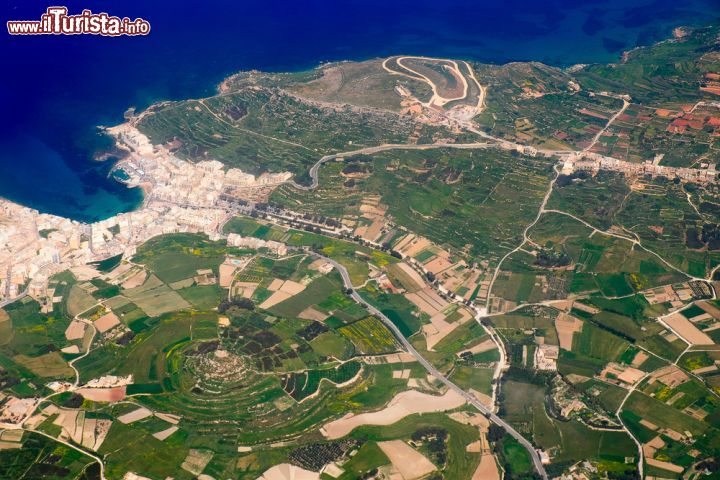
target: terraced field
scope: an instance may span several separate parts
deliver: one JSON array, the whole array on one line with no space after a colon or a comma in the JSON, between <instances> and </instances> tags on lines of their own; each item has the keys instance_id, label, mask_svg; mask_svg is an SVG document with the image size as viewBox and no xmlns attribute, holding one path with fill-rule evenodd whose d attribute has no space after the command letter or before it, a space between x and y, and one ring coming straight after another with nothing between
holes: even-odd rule
<instances>
[{"instance_id":1,"label":"terraced field","mask_svg":"<svg viewBox=\"0 0 720 480\"><path fill-rule=\"evenodd\" d=\"M112 422L100 450L108 477L120 477L128 470L161 477L192 478L191 470L179 469L187 457L202 458L211 451L205 473L220 479L236 472L229 458L237 455L238 445L264 449L275 443L295 439L304 444L319 439L318 426L355 408L379 408L406 387L407 379L393 378L390 365L366 365L354 358L360 355L381 354L399 350L394 337L384 325L347 297L335 272L322 273L310 268L314 260L303 254L280 258L226 247L223 242L210 242L195 236L179 235L157 238L137 251L134 268L148 271L141 285L125 289L103 281L103 288L114 288L114 297L93 300L102 303L83 314L91 319L112 312L121 320L117 328L128 330L122 337L99 335L92 350L75 364L83 383L107 374L131 378L132 383L121 392L133 396L131 401L83 403L86 413ZM72 373L65 361L73 356L28 348L46 343L50 339L62 346L69 317L58 322L39 312L39 304L28 299L2 311L9 319L1 324L12 328L2 349L23 348L24 356L2 357L4 373L16 370L25 380L14 387L19 394L44 377L61 378ZM237 254L254 256L234 278L259 283L252 296L244 301L227 301L227 292L215 284L200 286L194 284L198 269L216 270L227 256ZM286 281L301 291L266 311L256 306ZM41 429L49 435L57 436L59 429L47 420ZM311 320L299 314L309 309L328 321ZM75 288L72 277L64 277L67 298ZM72 399L65 393L56 405ZM150 413L131 418L144 408ZM144 444L142 455L136 448ZM279 450L285 456L291 450Z\"/></svg>"},{"instance_id":2,"label":"terraced field","mask_svg":"<svg viewBox=\"0 0 720 480\"><path fill-rule=\"evenodd\" d=\"M293 373L282 378L282 385L284 390L297 401L301 401L315 394L319 389L323 381L322 380L336 384L343 384L349 381L360 373L360 364L356 362L348 362L331 369L319 370L307 370L301 373Z\"/></svg>"},{"instance_id":3,"label":"terraced field","mask_svg":"<svg viewBox=\"0 0 720 480\"><path fill-rule=\"evenodd\" d=\"M270 197L275 202L303 212L319 213L329 216L350 213L361 197L378 194L397 223L441 245L448 244L459 249L468 248L471 254L493 259L512 245L535 214L549 181L551 163L545 159L517 156L495 150L461 151L447 149L436 149L425 151L395 151L372 155L373 172L369 177L355 180L351 188L342 185L345 180L338 169L331 166L322 175L319 189L311 192L299 191L283 186Z\"/></svg>"},{"instance_id":4,"label":"terraced field","mask_svg":"<svg viewBox=\"0 0 720 480\"><path fill-rule=\"evenodd\" d=\"M36 237L38 259L27 263L28 247L7 258L3 292L27 292L0 308L0 478L104 479L157 478L193 479L390 478L525 480L540 478L716 478L720 453L720 300L720 192L714 179L720 133L718 27L674 30L672 40L627 52L621 62L560 69L535 63L483 65L457 60L410 56L326 64L312 71L286 74L242 72L224 81L217 96L158 104L129 119L122 129L129 162L143 160L142 180L154 190L142 208L168 215L147 229L130 221L79 227L66 237L47 215L29 214L37 233L6 215L0 220L0 244L20 243L18 231ZM191 206L155 193L166 185L154 169L166 161L179 165L175 156L193 162L212 159L253 174L291 172L292 178L282 184L239 185L211 167L186 197ZM213 217L213 225L176 215L195 207ZM230 234L283 243L285 248L229 247L259 244ZM115 255L81 266L79 261L106 249ZM164 231L205 231L154 236L139 246L136 238ZM253 216L228 219L239 210Z\"/></svg>"}]
</instances>

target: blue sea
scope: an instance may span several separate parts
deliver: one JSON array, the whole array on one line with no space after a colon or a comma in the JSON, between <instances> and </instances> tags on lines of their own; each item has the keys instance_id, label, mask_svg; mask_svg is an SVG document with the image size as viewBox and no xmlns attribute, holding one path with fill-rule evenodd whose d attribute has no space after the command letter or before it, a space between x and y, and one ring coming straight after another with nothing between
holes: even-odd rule
<instances>
[{"instance_id":1,"label":"blue sea","mask_svg":"<svg viewBox=\"0 0 720 480\"><path fill-rule=\"evenodd\" d=\"M3 20L37 20L49 5L65 4L72 15L86 8L123 17L141 17L151 22L152 30L148 37L107 38L90 36L10 36L6 31L0 34L0 100L0 196L47 212L89 222L134 209L143 200L140 190L127 188L106 175L114 161L96 161L97 156L110 150L111 144L96 126L118 124L129 107L143 108L156 101L209 95L224 76L243 69L282 71L308 69L326 61L367 58L405 53L471 59L490 63L535 60L559 66L617 60L623 50L667 38L677 25L704 25L719 19L720 3L716 0L541 0L401 0L256 0L92 0L42 3L35 0L3 0Z\"/></svg>"}]
</instances>

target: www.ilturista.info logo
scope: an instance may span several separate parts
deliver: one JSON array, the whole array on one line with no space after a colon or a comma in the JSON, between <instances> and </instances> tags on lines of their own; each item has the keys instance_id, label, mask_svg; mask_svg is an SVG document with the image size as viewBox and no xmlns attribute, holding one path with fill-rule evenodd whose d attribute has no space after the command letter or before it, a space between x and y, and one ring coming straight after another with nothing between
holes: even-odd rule
<instances>
[{"instance_id":1,"label":"www.ilturista.info logo","mask_svg":"<svg viewBox=\"0 0 720 480\"><path fill-rule=\"evenodd\" d=\"M89 10L83 10L81 14L69 16L67 7L48 7L39 21L7 21L8 33L12 35L69 35L86 34L107 36L136 35L147 35L151 30L149 22L141 18L131 20L127 17L121 18L104 13L93 13Z\"/></svg>"}]
</instances>

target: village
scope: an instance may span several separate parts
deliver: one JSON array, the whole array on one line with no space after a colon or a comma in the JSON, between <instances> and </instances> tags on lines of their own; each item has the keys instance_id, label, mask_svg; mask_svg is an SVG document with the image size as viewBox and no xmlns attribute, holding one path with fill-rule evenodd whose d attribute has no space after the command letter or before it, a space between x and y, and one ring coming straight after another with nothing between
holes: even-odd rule
<instances>
[{"instance_id":1,"label":"village","mask_svg":"<svg viewBox=\"0 0 720 480\"><path fill-rule=\"evenodd\" d=\"M118 255L132 255L136 246L151 238L162 234L184 232L205 232L213 237L232 214L228 209L215 206L222 199L235 199L242 203L246 200L258 201L266 197L274 186L289 180L290 173L268 174L256 177L236 169L224 170L221 163L214 161L193 163L177 159L163 146L153 147L146 137L124 123L109 132L130 150L129 157L116 167L126 173L128 186L139 186L145 189L146 197L142 207L135 211L120 214L92 224L86 224L53 215L44 214L6 200L0 200L0 215L3 220L0 229L0 272L0 304L5 304L25 295L41 298L45 297L48 279L54 274L72 268L81 268L90 263Z\"/></svg>"},{"instance_id":2,"label":"village","mask_svg":"<svg viewBox=\"0 0 720 480\"><path fill-rule=\"evenodd\" d=\"M251 213L256 203L264 203L275 188L291 180L292 174L288 172L263 174L257 177L235 168L226 170L220 162L211 160L194 163L182 160L172 154L170 145L154 145L131 124L125 123L107 130L128 153L127 157L116 165L115 170L123 172L122 181L131 187L141 187L146 192L142 208L90 224L38 212L6 200L0 200L0 212L5 219L0 228L0 243L5 246L0 253L0 303L6 303L25 295L41 298L47 296L47 282L52 275L70 268L82 268L87 264L118 255L131 256L138 244L158 235L181 232L203 232L216 239L226 221L237 213ZM394 242L399 253L410 259L423 252L414 263L438 279L441 291L457 295L465 301L487 298L491 277L485 264L471 268L461 259L424 238L409 233L400 241ZM630 176L661 176L690 182L707 183L717 180L714 165L699 169L659 165L655 162L634 163L590 152L559 152L562 174L569 175L578 169L595 173L602 170L620 172ZM291 211L267 209L264 213L280 223L305 225L332 234L353 235L372 245L381 246L387 241L389 231L398 231L386 215L387 208L377 197L367 197L358 211L360 222L343 219L342 223L316 221ZM536 149L502 141L499 148L517 150L530 156L541 154ZM512 304L502 306L494 299L494 310L512 308Z\"/></svg>"}]
</instances>

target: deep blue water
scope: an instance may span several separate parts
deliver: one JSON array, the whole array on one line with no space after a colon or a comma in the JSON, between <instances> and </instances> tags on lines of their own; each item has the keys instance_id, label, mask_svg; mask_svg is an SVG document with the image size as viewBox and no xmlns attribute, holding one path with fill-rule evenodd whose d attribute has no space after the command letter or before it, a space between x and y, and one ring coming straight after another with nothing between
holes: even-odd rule
<instances>
[{"instance_id":1,"label":"deep blue water","mask_svg":"<svg viewBox=\"0 0 720 480\"><path fill-rule=\"evenodd\" d=\"M496 63L517 60L537 60L556 65L615 61L623 49L667 38L674 26L708 24L720 16L719 0L540 0L431 0L291 0L178 0L171 2L144 0L92 0L42 3L35 0L4 0L2 20L38 19L48 5L63 4L74 14L85 8L131 18L142 17L153 25L148 37L107 38L87 36L12 37L4 31L0 35L0 108L0 195L43 211L86 221L98 219L135 208L143 196L106 177L112 162L96 162L94 156L110 145L94 126L120 123L124 111L131 106L142 108L160 99L179 99L209 94L223 77L240 69L297 70L312 67L324 61L367 58L401 53L464 58Z\"/></svg>"}]
</instances>

